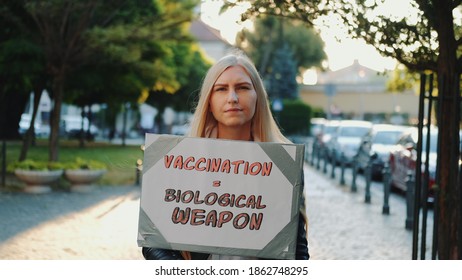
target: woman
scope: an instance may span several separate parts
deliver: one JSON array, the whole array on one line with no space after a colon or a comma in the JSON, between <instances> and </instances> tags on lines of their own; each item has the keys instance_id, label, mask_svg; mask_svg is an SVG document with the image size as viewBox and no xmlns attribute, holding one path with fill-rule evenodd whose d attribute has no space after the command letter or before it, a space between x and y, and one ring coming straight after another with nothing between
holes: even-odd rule
<instances>
[{"instance_id":1,"label":"woman","mask_svg":"<svg viewBox=\"0 0 462 280\"><path fill-rule=\"evenodd\" d=\"M268 104L267 95L260 77L253 63L244 55L239 53L225 56L210 68L203 82L198 103L192 121L189 136L196 137L265 142L291 143L288 139L283 136L273 118ZM152 248L142 248L145 259L244 259L239 257L204 254ZM309 259L306 232L305 200L301 197L302 208L298 227L296 254L296 259Z\"/></svg>"}]
</instances>

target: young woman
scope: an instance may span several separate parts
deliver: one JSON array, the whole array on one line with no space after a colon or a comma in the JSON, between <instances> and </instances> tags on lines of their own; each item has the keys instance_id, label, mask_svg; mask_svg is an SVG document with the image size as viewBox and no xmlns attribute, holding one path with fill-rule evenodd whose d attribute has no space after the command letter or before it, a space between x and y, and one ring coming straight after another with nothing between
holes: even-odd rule
<instances>
[{"instance_id":1,"label":"young woman","mask_svg":"<svg viewBox=\"0 0 462 280\"><path fill-rule=\"evenodd\" d=\"M191 125L189 136L196 137L265 142L290 143L288 139L283 136L274 120L269 107L268 98L261 79L254 65L245 55L238 53L223 57L210 68L203 82L198 102ZM196 253L152 248L143 248L142 252L146 259L245 259L239 257ZM303 196L299 198L302 208L298 228L296 255L296 259L309 259L306 231L306 225L305 202Z\"/></svg>"}]
</instances>

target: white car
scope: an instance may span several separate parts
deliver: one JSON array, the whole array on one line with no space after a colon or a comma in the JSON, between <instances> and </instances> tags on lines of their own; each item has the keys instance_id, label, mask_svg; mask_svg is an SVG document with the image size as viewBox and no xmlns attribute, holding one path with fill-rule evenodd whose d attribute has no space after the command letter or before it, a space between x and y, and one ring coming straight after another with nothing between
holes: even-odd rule
<instances>
[{"instance_id":1,"label":"white car","mask_svg":"<svg viewBox=\"0 0 462 280\"><path fill-rule=\"evenodd\" d=\"M332 152L335 157L336 163L341 163L343 160L347 165L352 163L360 145L363 137L372 129L372 123L368 121L354 120L341 120L337 129L337 130L332 139Z\"/></svg>"}]
</instances>

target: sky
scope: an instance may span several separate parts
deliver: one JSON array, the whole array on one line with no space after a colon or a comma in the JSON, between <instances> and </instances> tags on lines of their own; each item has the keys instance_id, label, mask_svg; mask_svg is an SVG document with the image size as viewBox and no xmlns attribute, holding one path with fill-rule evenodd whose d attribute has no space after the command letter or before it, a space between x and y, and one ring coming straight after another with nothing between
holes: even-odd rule
<instances>
[{"instance_id":1,"label":"sky","mask_svg":"<svg viewBox=\"0 0 462 280\"><path fill-rule=\"evenodd\" d=\"M396 65L396 59L382 57L374 48L360 40L350 39L347 34L341 23L334 18L330 17L322 22L318 20L315 24L317 29L319 29L321 37L325 43L325 51L328 57L328 67L333 71L350 66L357 59L361 65L365 66L378 71L389 70L394 69ZM245 7L235 9L220 16L219 11L222 4L222 0L203 0L201 8L202 20L213 27L221 31L222 36L231 43L234 43L234 39L237 32L244 28L251 28L252 24L249 20L243 24L236 23L240 17L240 13ZM387 0L387 7L384 7L385 11L391 15L398 15L408 12L407 0Z\"/></svg>"}]
</instances>

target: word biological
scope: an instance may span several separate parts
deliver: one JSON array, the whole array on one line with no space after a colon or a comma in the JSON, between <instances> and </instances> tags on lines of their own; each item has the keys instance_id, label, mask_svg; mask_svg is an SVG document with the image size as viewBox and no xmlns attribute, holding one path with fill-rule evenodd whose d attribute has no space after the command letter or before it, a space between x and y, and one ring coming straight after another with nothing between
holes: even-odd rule
<instances>
[{"instance_id":1,"label":"word biological","mask_svg":"<svg viewBox=\"0 0 462 280\"><path fill-rule=\"evenodd\" d=\"M201 157L196 160L195 157L191 156L184 158L183 156L165 155L164 160L165 168L169 168L200 171L228 173L232 172L235 174L242 174L255 176L259 174L262 176L270 176L273 163L271 162L250 162L242 160L231 161L230 159L212 158L207 158Z\"/></svg>"}]
</instances>

